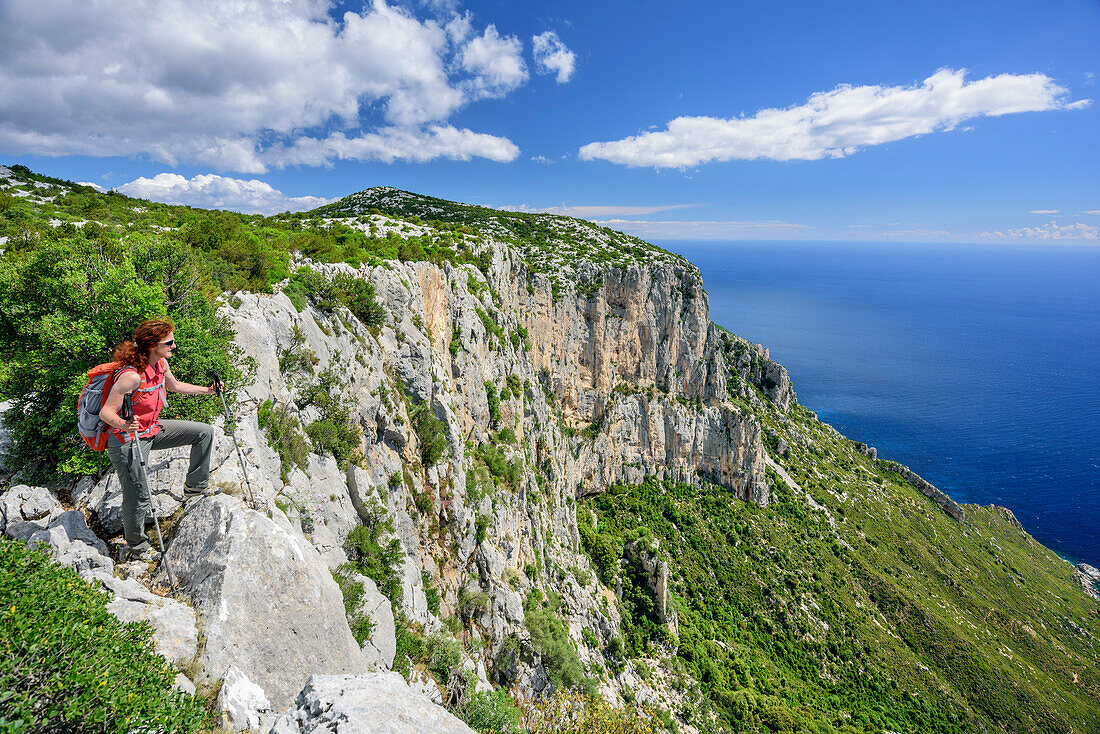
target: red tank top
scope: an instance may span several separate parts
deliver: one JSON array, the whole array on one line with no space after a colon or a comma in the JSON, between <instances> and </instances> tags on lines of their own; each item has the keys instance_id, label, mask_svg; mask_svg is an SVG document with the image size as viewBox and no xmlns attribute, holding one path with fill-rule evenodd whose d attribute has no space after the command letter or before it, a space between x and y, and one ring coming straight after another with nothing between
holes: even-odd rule
<instances>
[{"instance_id":1,"label":"red tank top","mask_svg":"<svg viewBox=\"0 0 1100 734\"><path fill-rule=\"evenodd\" d=\"M138 390L134 392L133 405L134 415L139 425L138 433L141 438L150 438L158 434L161 429L158 419L160 413L166 402L165 379L166 365L163 359L154 364L146 367L142 376L144 384L139 384ZM111 429L118 439L124 443L129 440L130 435L118 429ZM123 371L129 370L138 371L135 367L126 367Z\"/></svg>"}]
</instances>

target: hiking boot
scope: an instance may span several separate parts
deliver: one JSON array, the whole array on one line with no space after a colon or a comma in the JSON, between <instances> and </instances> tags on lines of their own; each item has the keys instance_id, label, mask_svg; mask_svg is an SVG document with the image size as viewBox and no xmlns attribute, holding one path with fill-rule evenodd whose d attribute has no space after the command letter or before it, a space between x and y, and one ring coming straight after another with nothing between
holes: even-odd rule
<instances>
[{"instance_id":1,"label":"hiking boot","mask_svg":"<svg viewBox=\"0 0 1100 734\"><path fill-rule=\"evenodd\" d=\"M221 489L216 487L204 487L200 488L184 487L184 495L185 499L207 497L219 494L221 493Z\"/></svg>"},{"instance_id":2,"label":"hiking boot","mask_svg":"<svg viewBox=\"0 0 1100 734\"><path fill-rule=\"evenodd\" d=\"M161 555L157 549L150 545L143 549L129 549L128 556L128 561L139 561L147 563L151 563L157 561Z\"/></svg>"}]
</instances>

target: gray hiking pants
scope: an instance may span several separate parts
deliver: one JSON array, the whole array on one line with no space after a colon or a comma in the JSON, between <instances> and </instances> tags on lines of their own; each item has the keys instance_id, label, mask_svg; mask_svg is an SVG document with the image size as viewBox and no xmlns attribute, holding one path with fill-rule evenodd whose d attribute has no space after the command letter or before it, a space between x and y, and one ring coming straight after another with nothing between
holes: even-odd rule
<instances>
[{"instance_id":1,"label":"gray hiking pants","mask_svg":"<svg viewBox=\"0 0 1100 734\"><path fill-rule=\"evenodd\" d=\"M123 494L121 509L125 539L130 548L139 551L149 547L149 539L145 531L145 522L151 511L151 498L146 479L132 443L122 444L113 436L109 439L107 451L110 461L119 478ZM140 440L141 451L145 458L146 467L150 466L150 451L191 445L189 469L185 481L185 488L205 489L209 481L209 468L213 438L213 428L207 424L189 421L173 420L162 420L160 432L154 437Z\"/></svg>"}]
</instances>

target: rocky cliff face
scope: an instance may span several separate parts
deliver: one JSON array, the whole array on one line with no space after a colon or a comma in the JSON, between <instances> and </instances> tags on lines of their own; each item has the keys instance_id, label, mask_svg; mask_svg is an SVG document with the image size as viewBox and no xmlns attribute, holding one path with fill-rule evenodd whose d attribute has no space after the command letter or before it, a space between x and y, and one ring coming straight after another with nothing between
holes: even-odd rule
<instances>
[{"instance_id":1,"label":"rocky cliff face","mask_svg":"<svg viewBox=\"0 0 1100 734\"><path fill-rule=\"evenodd\" d=\"M549 679L525 625L525 600L535 587L562 597L562 613L582 659L594 671L608 667L600 649L617 634L619 619L609 591L596 584L579 542L574 499L650 475L721 484L748 501L768 503L761 430L747 406L767 398L785 407L791 395L785 371L768 360L765 350L746 343L708 322L707 297L696 268L677 261L606 269L581 261L565 288L543 273L530 271L519 250L488 241L492 259L485 273L471 265L388 262L381 266L313 265L330 276L341 270L371 283L387 315L380 328L369 329L345 311L327 313L307 305L299 312L286 295L239 294L239 306L228 309L240 344L256 363L256 381L244 391L239 435L244 439L254 487L268 506L279 505L332 569L347 561L344 546L352 529L380 513L392 520L405 557L401 608L407 620L428 632L439 630L447 617L469 620L463 634L484 651L467 662L483 681L515 686L530 697L546 692ZM358 459L343 468L330 456L312 454L301 468L284 466L257 423L257 412L265 402L306 425L320 414L300 396L321 381L349 404L362 435ZM447 449L439 460L429 464L417 426L419 406L426 406L443 427ZM224 482L241 482L234 456L225 454L215 477ZM606 693L618 687L610 675ZM426 600L438 593L438 608Z\"/></svg>"}]
</instances>

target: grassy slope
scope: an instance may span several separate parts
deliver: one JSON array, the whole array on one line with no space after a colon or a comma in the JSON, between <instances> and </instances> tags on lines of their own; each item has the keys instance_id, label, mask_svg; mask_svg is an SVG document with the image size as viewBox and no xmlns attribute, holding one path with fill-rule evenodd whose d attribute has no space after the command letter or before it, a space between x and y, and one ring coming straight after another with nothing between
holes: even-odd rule
<instances>
[{"instance_id":1,"label":"grassy slope","mask_svg":"<svg viewBox=\"0 0 1100 734\"><path fill-rule=\"evenodd\" d=\"M898 731L1100 732L1100 624L1097 604L1074 583L1072 567L1029 537L1003 508L970 506L962 524L798 406L785 417L773 411L757 415L777 435L770 440L772 454L780 437L791 447L779 463L806 492L789 487L769 469L776 496L767 509L739 503L720 489L658 483L616 489L587 503L600 519L587 544L597 549L640 534L653 537L670 562L681 623L678 664L699 677L726 723L736 729ZM636 622L634 648L645 645L644 609L632 610Z\"/></svg>"}]
</instances>

